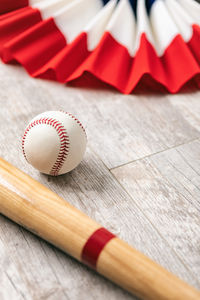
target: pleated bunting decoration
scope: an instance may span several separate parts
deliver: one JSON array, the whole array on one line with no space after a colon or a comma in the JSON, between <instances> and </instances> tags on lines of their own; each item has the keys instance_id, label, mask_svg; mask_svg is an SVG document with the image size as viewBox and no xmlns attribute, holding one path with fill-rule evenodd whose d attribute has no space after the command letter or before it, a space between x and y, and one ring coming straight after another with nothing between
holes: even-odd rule
<instances>
[{"instance_id":1,"label":"pleated bunting decoration","mask_svg":"<svg viewBox=\"0 0 200 300\"><path fill-rule=\"evenodd\" d=\"M101 81L106 83L127 94L133 92L137 85L146 83L157 88L161 87L172 93L176 93L187 83L193 81L200 88L200 4L193 0L109 0L25 0L3 0L0 4L0 54L3 62L8 63L16 61L22 65L31 76L54 80L64 83L71 82L78 79L85 80L85 74L89 74Z\"/></svg>"}]
</instances>

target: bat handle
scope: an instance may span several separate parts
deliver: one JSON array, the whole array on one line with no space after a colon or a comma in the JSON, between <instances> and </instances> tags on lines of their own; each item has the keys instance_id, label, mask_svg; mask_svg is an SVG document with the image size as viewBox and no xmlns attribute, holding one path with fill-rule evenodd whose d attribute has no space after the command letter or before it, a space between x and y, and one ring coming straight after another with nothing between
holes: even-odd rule
<instances>
[{"instance_id":1,"label":"bat handle","mask_svg":"<svg viewBox=\"0 0 200 300\"><path fill-rule=\"evenodd\" d=\"M144 255L133 248L123 241L117 238L110 241L105 247L99 257L97 265L97 271L125 289L142 299L151 300L200 300L200 293L195 289L166 270L159 265L148 258Z\"/></svg>"}]
</instances>

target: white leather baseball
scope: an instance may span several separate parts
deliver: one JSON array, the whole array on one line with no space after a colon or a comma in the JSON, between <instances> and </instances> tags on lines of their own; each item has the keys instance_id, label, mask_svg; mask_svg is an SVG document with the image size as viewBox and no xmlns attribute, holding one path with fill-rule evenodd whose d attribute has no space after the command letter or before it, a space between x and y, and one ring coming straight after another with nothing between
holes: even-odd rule
<instances>
[{"instance_id":1,"label":"white leather baseball","mask_svg":"<svg viewBox=\"0 0 200 300\"><path fill-rule=\"evenodd\" d=\"M68 172L75 168L81 161L85 152L87 139L85 131L82 125L78 119L69 113L58 111L47 111L37 116L31 120L26 129L22 141L22 147L23 153L27 161L34 167L43 173L55 176L63 174Z\"/></svg>"}]
</instances>

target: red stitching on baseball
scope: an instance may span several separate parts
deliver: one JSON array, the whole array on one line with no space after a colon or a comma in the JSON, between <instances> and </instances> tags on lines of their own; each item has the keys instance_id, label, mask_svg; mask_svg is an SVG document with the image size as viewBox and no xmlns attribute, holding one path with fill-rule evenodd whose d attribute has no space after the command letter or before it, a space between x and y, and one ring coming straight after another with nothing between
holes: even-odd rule
<instances>
[{"instance_id":1,"label":"red stitching on baseball","mask_svg":"<svg viewBox=\"0 0 200 300\"><path fill-rule=\"evenodd\" d=\"M26 137L31 128L35 126L40 124L44 124L52 126L57 132L60 139L60 150L57 159L50 172L50 175L57 176L64 163L65 160L69 152L69 147L70 143L69 141L69 137L67 134L66 130L62 124L56 120L51 118L41 118L41 119L33 121L26 129L22 139L22 148L23 154L26 160L28 161L25 153L24 145Z\"/></svg>"},{"instance_id":2,"label":"red stitching on baseball","mask_svg":"<svg viewBox=\"0 0 200 300\"><path fill-rule=\"evenodd\" d=\"M87 139L87 135L85 129L82 124L75 116L68 112L62 111L63 110L59 111L68 115L73 118L76 122L82 129L85 134L85 135Z\"/></svg>"}]
</instances>

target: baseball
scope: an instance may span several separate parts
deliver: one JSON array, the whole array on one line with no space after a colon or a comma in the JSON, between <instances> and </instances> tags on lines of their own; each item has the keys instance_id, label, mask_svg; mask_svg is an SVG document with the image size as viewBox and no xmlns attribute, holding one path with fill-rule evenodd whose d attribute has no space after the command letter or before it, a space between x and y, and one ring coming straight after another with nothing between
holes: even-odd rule
<instances>
[{"instance_id":1,"label":"baseball","mask_svg":"<svg viewBox=\"0 0 200 300\"><path fill-rule=\"evenodd\" d=\"M71 114L63 111L48 111L38 115L32 119L26 128L22 140L22 151L28 163L43 173L55 176L63 174L68 172L75 168L82 160L85 152L87 139L85 131L79 120Z\"/></svg>"}]
</instances>

